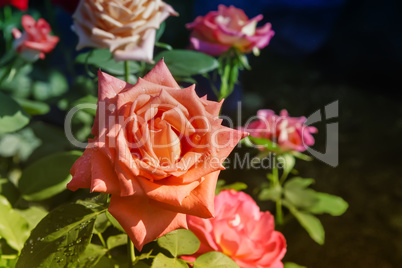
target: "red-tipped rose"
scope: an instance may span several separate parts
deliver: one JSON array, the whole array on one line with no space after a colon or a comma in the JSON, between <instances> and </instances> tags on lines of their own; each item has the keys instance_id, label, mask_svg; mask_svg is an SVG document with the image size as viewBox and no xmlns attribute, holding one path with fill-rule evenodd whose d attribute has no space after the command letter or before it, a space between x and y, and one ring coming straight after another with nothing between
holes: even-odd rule
<instances>
[{"instance_id":1,"label":"red-tipped rose","mask_svg":"<svg viewBox=\"0 0 402 268\"><path fill-rule=\"evenodd\" d=\"M51 52L59 41L59 37L50 35L51 29L49 24L45 20L41 18L37 22L29 15L24 15L21 22L25 32L21 33L18 29L14 28L13 33L15 39L14 42L14 46L18 53L25 59L29 61L34 61L40 58L41 59L45 58L45 53Z\"/></svg>"},{"instance_id":2,"label":"red-tipped rose","mask_svg":"<svg viewBox=\"0 0 402 268\"><path fill-rule=\"evenodd\" d=\"M257 23L264 17L260 14L254 18L249 19L243 10L231 6L227 7L223 5L218 5L218 11L212 11L203 17L201 16L197 17L194 22L187 24L186 27L192 31L190 39L192 48L210 55L215 56L219 55L234 47L244 53L247 53L252 51L256 52L268 45L270 40L273 36L274 32L271 28L271 24L267 22L264 26L257 28Z\"/></svg>"},{"instance_id":3,"label":"red-tipped rose","mask_svg":"<svg viewBox=\"0 0 402 268\"><path fill-rule=\"evenodd\" d=\"M11 5L23 11L26 11L28 8L28 0L0 0L0 7L2 7L6 5Z\"/></svg>"}]
</instances>

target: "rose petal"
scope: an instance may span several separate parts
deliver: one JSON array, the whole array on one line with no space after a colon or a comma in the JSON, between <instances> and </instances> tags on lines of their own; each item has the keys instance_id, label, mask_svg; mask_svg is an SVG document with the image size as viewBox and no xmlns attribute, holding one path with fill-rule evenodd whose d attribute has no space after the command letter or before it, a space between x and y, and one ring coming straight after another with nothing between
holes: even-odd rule
<instances>
[{"instance_id":1,"label":"rose petal","mask_svg":"<svg viewBox=\"0 0 402 268\"><path fill-rule=\"evenodd\" d=\"M207 42L199 39L195 37L191 37L190 40L193 49L200 51L201 51L212 56L217 56L227 51L231 46L229 45L214 43Z\"/></svg>"},{"instance_id":2,"label":"rose petal","mask_svg":"<svg viewBox=\"0 0 402 268\"><path fill-rule=\"evenodd\" d=\"M176 88L180 88L167 67L163 59L161 59L147 75L145 75L143 79L150 82L168 87Z\"/></svg>"},{"instance_id":3,"label":"rose petal","mask_svg":"<svg viewBox=\"0 0 402 268\"><path fill-rule=\"evenodd\" d=\"M81 157L75 162L70 171L70 172L73 177L71 181L67 184L67 188L70 190L75 191L79 189L80 188L90 188L91 186L91 168L92 150L90 149L86 149Z\"/></svg>"},{"instance_id":4,"label":"rose petal","mask_svg":"<svg viewBox=\"0 0 402 268\"><path fill-rule=\"evenodd\" d=\"M183 228L187 229L186 216L183 214L172 212L150 204L146 198L139 198L134 196L128 197L121 197L114 195L112 195L109 207L109 212L116 218L132 240L136 248L140 251L144 245L165 234L176 229Z\"/></svg>"},{"instance_id":5,"label":"rose petal","mask_svg":"<svg viewBox=\"0 0 402 268\"><path fill-rule=\"evenodd\" d=\"M92 180L91 181L91 192L100 192L114 194L120 194L120 188L118 179L116 175L116 172L111 164L111 160L108 158L99 150L93 149L91 155L92 174L91 176Z\"/></svg>"}]
</instances>

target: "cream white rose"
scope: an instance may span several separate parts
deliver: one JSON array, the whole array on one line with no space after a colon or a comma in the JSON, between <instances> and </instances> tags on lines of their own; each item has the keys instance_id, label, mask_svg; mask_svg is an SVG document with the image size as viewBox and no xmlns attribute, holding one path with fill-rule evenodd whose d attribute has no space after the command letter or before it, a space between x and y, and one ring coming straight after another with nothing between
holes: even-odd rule
<instances>
[{"instance_id":1,"label":"cream white rose","mask_svg":"<svg viewBox=\"0 0 402 268\"><path fill-rule=\"evenodd\" d=\"M156 30L165 19L171 15L177 15L174 9L169 5L160 0L81 0L73 16L74 22L74 28L79 36L79 42L76 49L87 47L104 48L109 48L112 53L116 61L133 60L151 62L153 57L153 52Z\"/></svg>"}]
</instances>

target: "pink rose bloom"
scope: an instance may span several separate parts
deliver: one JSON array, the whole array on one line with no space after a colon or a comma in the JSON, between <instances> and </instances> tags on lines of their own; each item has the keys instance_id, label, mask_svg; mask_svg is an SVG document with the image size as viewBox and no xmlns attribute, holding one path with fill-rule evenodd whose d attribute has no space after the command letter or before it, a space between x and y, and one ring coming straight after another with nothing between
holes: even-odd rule
<instances>
[{"instance_id":1,"label":"pink rose bloom","mask_svg":"<svg viewBox=\"0 0 402 268\"><path fill-rule=\"evenodd\" d=\"M214 200L216 184L220 171L224 169L222 163L237 144L247 133L222 126L218 115L223 102L214 102L197 96L194 85L181 89L162 60L143 78L139 78L137 84L133 85L101 72L98 73L99 93L98 107L92 132L94 136L81 157L76 161L71 170L73 177L67 188L74 191L80 188L88 188L93 192L111 193L109 212L118 220L129 236L138 250L142 249L143 245L173 230L180 228L187 228L186 214L207 218L214 216Z\"/></svg>"},{"instance_id":2,"label":"pink rose bloom","mask_svg":"<svg viewBox=\"0 0 402 268\"><path fill-rule=\"evenodd\" d=\"M274 32L271 28L271 24L268 23L261 27L257 28L257 24L264 16L259 15L251 19L248 18L244 11L233 6L227 7L223 5L218 5L218 11L212 11L203 17L201 16L197 17L194 22L187 24L186 27L192 31L190 38L192 48L210 55L215 56L219 55L234 47L242 52L247 53L252 51L258 54L258 50L263 48L269 44L270 39L274 36Z\"/></svg>"},{"instance_id":3,"label":"pink rose bloom","mask_svg":"<svg viewBox=\"0 0 402 268\"><path fill-rule=\"evenodd\" d=\"M28 8L28 0L0 0L0 7L2 7L6 5L10 5L14 6L19 9L23 11L26 11Z\"/></svg>"},{"instance_id":4,"label":"pink rose bloom","mask_svg":"<svg viewBox=\"0 0 402 268\"><path fill-rule=\"evenodd\" d=\"M274 230L274 218L270 212L261 212L258 206L250 196L242 192L237 192L233 190L225 190L215 197L215 218L207 219L203 219L192 216L187 216L188 226L191 231L200 239L201 245L195 256L185 256L184 259L191 260L200 255L212 251L218 251L222 252L233 259L241 268L280 268L284 266L281 261L286 252L286 242L284 236L279 232Z\"/></svg>"},{"instance_id":5,"label":"pink rose bloom","mask_svg":"<svg viewBox=\"0 0 402 268\"><path fill-rule=\"evenodd\" d=\"M289 117L287 110L282 110L279 116L275 114L272 110L259 110L257 113L258 120L252 122L244 128L246 131L250 132L250 136L260 138L268 139L274 142L279 146L281 150L286 151L293 150L301 152L306 150L306 147L314 144L314 137L310 134L318 132L315 127L304 125L306 118L304 117Z\"/></svg>"},{"instance_id":6,"label":"pink rose bloom","mask_svg":"<svg viewBox=\"0 0 402 268\"><path fill-rule=\"evenodd\" d=\"M40 58L41 59L45 59L45 53L51 52L59 41L59 37L50 35L51 29L49 25L45 20L41 18L37 22L29 15L23 15L22 18L21 23L25 31L26 32L21 33L18 29L14 28L12 32L15 39L14 42L14 47L19 54L25 59L29 61L35 61Z\"/></svg>"}]
</instances>

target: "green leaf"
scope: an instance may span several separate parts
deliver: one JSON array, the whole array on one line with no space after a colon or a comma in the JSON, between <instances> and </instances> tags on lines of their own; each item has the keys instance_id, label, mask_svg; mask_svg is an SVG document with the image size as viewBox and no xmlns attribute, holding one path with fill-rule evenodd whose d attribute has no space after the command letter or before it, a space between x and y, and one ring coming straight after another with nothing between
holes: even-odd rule
<instances>
[{"instance_id":1,"label":"green leaf","mask_svg":"<svg viewBox=\"0 0 402 268\"><path fill-rule=\"evenodd\" d=\"M173 50L173 47L171 45L164 43L159 42L155 42L155 46L161 48L168 50Z\"/></svg>"},{"instance_id":2,"label":"green leaf","mask_svg":"<svg viewBox=\"0 0 402 268\"><path fill-rule=\"evenodd\" d=\"M106 215L106 212L99 215L98 216L95 222L95 233L103 233L111 224L109 220Z\"/></svg>"},{"instance_id":3,"label":"green leaf","mask_svg":"<svg viewBox=\"0 0 402 268\"><path fill-rule=\"evenodd\" d=\"M239 267L231 258L220 252L215 251L211 251L200 256L195 260L193 268L208 268L212 267L217 268L239 268Z\"/></svg>"},{"instance_id":4,"label":"green leaf","mask_svg":"<svg viewBox=\"0 0 402 268\"><path fill-rule=\"evenodd\" d=\"M30 120L28 115L20 106L16 101L7 95L0 92L0 134L3 133L13 132L18 130L22 128L28 124Z\"/></svg>"},{"instance_id":5,"label":"green leaf","mask_svg":"<svg viewBox=\"0 0 402 268\"><path fill-rule=\"evenodd\" d=\"M14 79L11 80L5 79L0 86L1 90L2 89L9 92L14 97L28 98L31 94L31 90L32 80L30 76L30 72L31 73L33 69L32 64L26 64L22 67L17 69L19 70L18 71L15 75ZM0 69L0 74L3 74L5 72L9 72L9 68L7 67L5 68Z\"/></svg>"},{"instance_id":6,"label":"green leaf","mask_svg":"<svg viewBox=\"0 0 402 268\"><path fill-rule=\"evenodd\" d=\"M134 267L137 268L150 268L151 266L147 263L143 261L140 261L136 262ZM185 267L188 268L188 266Z\"/></svg>"},{"instance_id":7,"label":"green leaf","mask_svg":"<svg viewBox=\"0 0 402 268\"><path fill-rule=\"evenodd\" d=\"M322 245L324 244L325 236L325 232L323 227L319 219L313 215L311 214L299 211L296 209L290 209L291 212L303 227L308 233L313 240L319 244Z\"/></svg>"},{"instance_id":8,"label":"green leaf","mask_svg":"<svg viewBox=\"0 0 402 268\"><path fill-rule=\"evenodd\" d=\"M279 185L278 185L271 187L262 189L258 196L258 199L264 201L268 200L277 201L281 198L282 194L282 187Z\"/></svg>"},{"instance_id":9,"label":"green leaf","mask_svg":"<svg viewBox=\"0 0 402 268\"><path fill-rule=\"evenodd\" d=\"M156 31L155 38L155 42L158 42L161 37L163 34L165 30L166 26L166 22L162 22L159 26L159 27Z\"/></svg>"},{"instance_id":10,"label":"green leaf","mask_svg":"<svg viewBox=\"0 0 402 268\"><path fill-rule=\"evenodd\" d=\"M56 71L52 71L46 74L46 80L42 81L42 80L35 81L33 85L33 95L36 100L41 100L41 101L49 99L54 97L58 97L67 92L68 88L68 84L66 78L60 73Z\"/></svg>"},{"instance_id":11,"label":"green leaf","mask_svg":"<svg viewBox=\"0 0 402 268\"><path fill-rule=\"evenodd\" d=\"M107 250L101 246L92 244L89 244L86 248L85 250L74 263L74 265L70 264L69 267L78 268L85 268L92 267L98 263L102 257L106 254Z\"/></svg>"},{"instance_id":12,"label":"green leaf","mask_svg":"<svg viewBox=\"0 0 402 268\"><path fill-rule=\"evenodd\" d=\"M313 206L319 200L316 196L316 192L311 189L305 189L315 181L312 179L307 179L299 177L294 177L287 182L284 186L284 193L285 199L294 205L300 208L309 208Z\"/></svg>"},{"instance_id":13,"label":"green leaf","mask_svg":"<svg viewBox=\"0 0 402 268\"><path fill-rule=\"evenodd\" d=\"M113 58L113 56L109 49L93 49L95 50L78 55L75 61L78 63L84 64L86 63L107 72L108 73L116 75L125 75L124 61L116 62ZM130 60L129 67L130 73L136 73L140 71L140 65L136 62Z\"/></svg>"},{"instance_id":14,"label":"green leaf","mask_svg":"<svg viewBox=\"0 0 402 268\"><path fill-rule=\"evenodd\" d=\"M297 151L293 151L291 152L296 158L306 161L312 161L313 159L312 157L305 154L301 153Z\"/></svg>"},{"instance_id":15,"label":"green leaf","mask_svg":"<svg viewBox=\"0 0 402 268\"><path fill-rule=\"evenodd\" d=\"M337 216L341 215L346 211L348 207L348 203L340 197L337 196L324 193L317 192L315 195L318 200L313 206L308 209L309 212L316 214L328 213L332 215L333 216Z\"/></svg>"},{"instance_id":16,"label":"green leaf","mask_svg":"<svg viewBox=\"0 0 402 268\"><path fill-rule=\"evenodd\" d=\"M27 221L19 214L12 208L8 201L5 197L0 195L0 237L4 238L11 247L18 251L22 249L25 241L29 235L29 225Z\"/></svg>"},{"instance_id":17,"label":"green leaf","mask_svg":"<svg viewBox=\"0 0 402 268\"><path fill-rule=\"evenodd\" d=\"M66 185L71 179L71 175L68 174L74 162L83 154L77 151L72 151L68 152L57 153L43 158L35 162L23 170L21 177L18 183L18 187L23 195L23 198L29 201L34 201L46 199L59 193L66 189Z\"/></svg>"},{"instance_id":18,"label":"green leaf","mask_svg":"<svg viewBox=\"0 0 402 268\"><path fill-rule=\"evenodd\" d=\"M118 234L120 235L110 236L107 240L107 247L109 250L119 246L126 245L128 240L128 238L127 234Z\"/></svg>"},{"instance_id":19,"label":"green leaf","mask_svg":"<svg viewBox=\"0 0 402 268\"><path fill-rule=\"evenodd\" d=\"M295 160L294 156L288 153L287 153L278 157L278 162L279 160L279 159L283 158L283 171L282 178L287 178L287 177L293 169L295 165Z\"/></svg>"},{"instance_id":20,"label":"green leaf","mask_svg":"<svg viewBox=\"0 0 402 268\"><path fill-rule=\"evenodd\" d=\"M158 253L155 258L153 262L151 267L154 268L188 268L187 264L182 260L180 259L174 258L170 258L166 256L161 253Z\"/></svg>"},{"instance_id":21,"label":"green leaf","mask_svg":"<svg viewBox=\"0 0 402 268\"><path fill-rule=\"evenodd\" d=\"M30 100L21 98L15 98L15 99L17 102L28 114L33 115L47 114L50 110L50 106L47 104L43 102Z\"/></svg>"},{"instance_id":22,"label":"green leaf","mask_svg":"<svg viewBox=\"0 0 402 268\"><path fill-rule=\"evenodd\" d=\"M307 267L299 265L295 263L291 262L286 262L285 264L284 262L284 267L282 268L307 268Z\"/></svg>"},{"instance_id":23,"label":"green leaf","mask_svg":"<svg viewBox=\"0 0 402 268\"><path fill-rule=\"evenodd\" d=\"M109 258L105 256L102 256L100 259L92 268L109 268L120 267L117 262L113 259ZM121 267L123 267L122 265Z\"/></svg>"},{"instance_id":24,"label":"green leaf","mask_svg":"<svg viewBox=\"0 0 402 268\"><path fill-rule=\"evenodd\" d=\"M314 183L314 179L308 178L295 177L287 181L286 185L285 183L285 188L290 189L288 190L299 189L304 189Z\"/></svg>"},{"instance_id":25,"label":"green leaf","mask_svg":"<svg viewBox=\"0 0 402 268\"><path fill-rule=\"evenodd\" d=\"M203 74L209 72L217 68L219 65L218 61L214 58L208 55L199 52L187 50L168 50L160 53L155 57L154 61L157 62L163 58L165 62L173 76L183 77L194 76L192 75Z\"/></svg>"},{"instance_id":26,"label":"green leaf","mask_svg":"<svg viewBox=\"0 0 402 268\"><path fill-rule=\"evenodd\" d=\"M227 185L225 185L225 181L223 180L219 180L217 185L216 188L215 193L216 195L220 193L222 190L231 189L238 191L241 191L247 189L248 185L242 182L235 182L231 184Z\"/></svg>"},{"instance_id":27,"label":"green leaf","mask_svg":"<svg viewBox=\"0 0 402 268\"><path fill-rule=\"evenodd\" d=\"M243 69L251 70L251 66L249 64L247 56L243 54L242 54L238 56L240 63L240 68Z\"/></svg>"},{"instance_id":28,"label":"green leaf","mask_svg":"<svg viewBox=\"0 0 402 268\"><path fill-rule=\"evenodd\" d=\"M255 147L256 144L258 148L259 147L262 147L269 151L275 152L279 152L280 151L276 143L273 142L267 139L262 138L258 138L250 136L249 136L245 139L249 139L252 142L251 147ZM248 145L248 143L245 144Z\"/></svg>"},{"instance_id":29,"label":"green leaf","mask_svg":"<svg viewBox=\"0 0 402 268\"><path fill-rule=\"evenodd\" d=\"M47 142L42 142L41 146L35 149L35 150L31 155L28 160L29 164L51 154L66 150L66 148L72 148L71 144L66 137L63 128L55 126L56 125L47 124L41 121L31 122L30 127L34 132L35 136L42 141L46 141Z\"/></svg>"},{"instance_id":30,"label":"green leaf","mask_svg":"<svg viewBox=\"0 0 402 268\"><path fill-rule=\"evenodd\" d=\"M107 217L114 227L123 232L125 232L125 231L118 221L114 218L112 214L111 214L107 211L106 210L106 215Z\"/></svg>"},{"instance_id":31,"label":"green leaf","mask_svg":"<svg viewBox=\"0 0 402 268\"><path fill-rule=\"evenodd\" d=\"M84 111L94 116L96 115L96 107L98 99L95 97L91 95L87 95L87 96L81 98L72 103L70 107L74 107L78 105L86 104L93 105L95 109L87 108L81 110Z\"/></svg>"},{"instance_id":32,"label":"green leaf","mask_svg":"<svg viewBox=\"0 0 402 268\"><path fill-rule=\"evenodd\" d=\"M44 209L40 207L34 206L32 206L28 208L23 210L21 209L15 209L15 211L26 219L29 224L30 231L35 228L38 223L46 216L48 212Z\"/></svg>"},{"instance_id":33,"label":"green leaf","mask_svg":"<svg viewBox=\"0 0 402 268\"><path fill-rule=\"evenodd\" d=\"M185 229L178 229L167 234L161 237L157 241L158 245L163 248L167 249L175 258L181 255L189 255L193 254L197 251L200 246L200 242L198 238L190 231Z\"/></svg>"},{"instance_id":34,"label":"green leaf","mask_svg":"<svg viewBox=\"0 0 402 268\"><path fill-rule=\"evenodd\" d=\"M15 204L19 198L20 195L18 190L14 184L9 180L8 179L0 178L0 195L4 196L8 201L11 204Z\"/></svg>"},{"instance_id":35,"label":"green leaf","mask_svg":"<svg viewBox=\"0 0 402 268\"><path fill-rule=\"evenodd\" d=\"M18 258L16 255L14 259L7 259L1 258L1 253L0 255L0 268L14 268L17 261L17 257Z\"/></svg>"},{"instance_id":36,"label":"green leaf","mask_svg":"<svg viewBox=\"0 0 402 268\"><path fill-rule=\"evenodd\" d=\"M87 206L80 204L68 204L59 207L49 213L35 228L26 242L16 266L17 268L36 267L77 267L80 254L85 251L92 237L92 233L96 216L105 211L106 207L101 205L97 206Z\"/></svg>"},{"instance_id":37,"label":"green leaf","mask_svg":"<svg viewBox=\"0 0 402 268\"><path fill-rule=\"evenodd\" d=\"M32 129L27 127L15 133L9 133L0 138L0 156L7 157L17 156L19 159L23 161L27 160L29 156L33 153L33 151L41 145L41 140L36 137Z\"/></svg>"}]
</instances>

